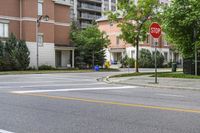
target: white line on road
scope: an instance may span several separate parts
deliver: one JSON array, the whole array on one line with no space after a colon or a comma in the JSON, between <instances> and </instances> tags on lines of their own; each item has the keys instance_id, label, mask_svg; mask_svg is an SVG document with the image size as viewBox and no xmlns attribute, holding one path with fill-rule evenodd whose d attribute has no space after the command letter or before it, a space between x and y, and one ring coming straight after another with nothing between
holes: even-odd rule
<instances>
[{"instance_id":1,"label":"white line on road","mask_svg":"<svg viewBox=\"0 0 200 133\"><path fill-rule=\"evenodd\" d=\"M33 93L37 93L52 92L64 92L75 91L79 91L94 90L113 90L117 89L115 90L119 89L123 89L134 88L137 86L124 86L120 87L106 87L92 88L82 88L68 89L61 89L47 90L36 90L22 91L13 91L10 93L22 94Z\"/></svg>"},{"instance_id":2,"label":"white line on road","mask_svg":"<svg viewBox=\"0 0 200 133\"><path fill-rule=\"evenodd\" d=\"M0 129L0 133L15 133L13 132L12 132Z\"/></svg>"},{"instance_id":3,"label":"white line on road","mask_svg":"<svg viewBox=\"0 0 200 133\"><path fill-rule=\"evenodd\" d=\"M88 83L80 84L76 83L78 84L72 83L74 84L50 84L36 85L31 85L23 86L19 86L22 88L35 87L45 87L58 86L71 86L78 85L76 86L85 85L98 85L102 84L102 85L107 83Z\"/></svg>"},{"instance_id":4,"label":"white line on road","mask_svg":"<svg viewBox=\"0 0 200 133\"><path fill-rule=\"evenodd\" d=\"M67 83L74 83L74 81L68 81L70 80L62 81L43 81L39 80L41 81L29 81L25 82L27 81L23 82L25 81L13 82L0 82L0 86L2 84L22 84L27 83L25 84L35 83L39 84L46 83L64 83L62 82ZM81 79L80 81L82 81ZM95 80L94 79L94 81L95 81ZM84 82L85 82L85 81L84 80Z\"/></svg>"},{"instance_id":5,"label":"white line on road","mask_svg":"<svg viewBox=\"0 0 200 133\"><path fill-rule=\"evenodd\" d=\"M155 94L157 95L169 97L185 97L183 95L179 95L171 94L166 94L158 93L160 94Z\"/></svg>"}]
</instances>

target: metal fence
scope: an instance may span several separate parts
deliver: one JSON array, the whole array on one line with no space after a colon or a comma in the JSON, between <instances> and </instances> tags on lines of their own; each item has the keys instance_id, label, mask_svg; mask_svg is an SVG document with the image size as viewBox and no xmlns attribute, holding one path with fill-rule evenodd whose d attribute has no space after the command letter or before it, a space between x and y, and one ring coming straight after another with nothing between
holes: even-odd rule
<instances>
[{"instance_id":1,"label":"metal fence","mask_svg":"<svg viewBox=\"0 0 200 133\"><path fill-rule=\"evenodd\" d=\"M184 74L193 74L194 76L195 72L195 63L194 59L184 59L183 62L183 70ZM200 58L198 58L197 73L199 76L200 74Z\"/></svg>"}]
</instances>

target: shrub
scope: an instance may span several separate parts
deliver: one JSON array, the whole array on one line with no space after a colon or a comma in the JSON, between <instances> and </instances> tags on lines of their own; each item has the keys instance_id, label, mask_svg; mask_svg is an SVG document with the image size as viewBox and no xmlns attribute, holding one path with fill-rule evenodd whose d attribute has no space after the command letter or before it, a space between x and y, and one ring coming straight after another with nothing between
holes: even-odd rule
<instances>
[{"instance_id":1,"label":"shrub","mask_svg":"<svg viewBox=\"0 0 200 133\"><path fill-rule=\"evenodd\" d=\"M156 55L157 59L157 66L158 68L162 68L164 63L164 57L162 53L158 51L157 51ZM153 52L152 57L153 62L155 62L155 57Z\"/></svg>"},{"instance_id":2,"label":"shrub","mask_svg":"<svg viewBox=\"0 0 200 133\"><path fill-rule=\"evenodd\" d=\"M122 66L122 68L124 68L128 66L128 56L127 55L123 57L120 61L120 62Z\"/></svg>"},{"instance_id":3,"label":"shrub","mask_svg":"<svg viewBox=\"0 0 200 133\"><path fill-rule=\"evenodd\" d=\"M150 51L146 49L141 49L140 51L139 58L138 63L139 61L139 67L144 68L149 68L153 67L153 64L152 55Z\"/></svg>"},{"instance_id":4,"label":"shrub","mask_svg":"<svg viewBox=\"0 0 200 133\"><path fill-rule=\"evenodd\" d=\"M55 70L55 68L49 65L41 65L40 67L39 65L39 70Z\"/></svg>"},{"instance_id":5,"label":"shrub","mask_svg":"<svg viewBox=\"0 0 200 133\"><path fill-rule=\"evenodd\" d=\"M130 58L126 55L125 57L121 59L120 63L121 63L123 68L128 67L129 67L133 68L135 65L135 60L132 58Z\"/></svg>"},{"instance_id":6,"label":"shrub","mask_svg":"<svg viewBox=\"0 0 200 133\"><path fill-rule=\"evenodd\" d=\"M0 70L24 70L28 67L30 62L30 58L29 57L30 53L26 45L25 41L19 40L17 40L15 36L12 33L9 38L6 41L4 45L1 41L0 44Z\"/></svg>"},{"instance_id":7,"label":"shrub","mask_svg":"<svg viewBox=\"0 0 200 133\"><path fill-rule=\"evenodd\" d=\"M128 65L130 68L134 68L135 66L135 60L133 58L129 58L127 59Z\"/></svg>"},{"instance_id":8,"label":"shrub","mask_svg":"<svg viewBox=\"0 0 200 133\"><path fill-rule=\"evenodd\" d=\"M30 61L30 56L29 58L30 53L26 45L25 41L21 40L19 41L18 42L16 47L16 51L17 50L15 54L18 66L19 69L24 70L28 68Z\"/></svg>"},{"instance_id":9,"label":"shrub","mask_svg":"<svg viewBox=\"0 0 200 133\"><path fill-rule=\"evenodd\" d=\"M108 61L106 61L105 64L104 64L106 69L110 68L110 62Z\"/></svg>"},{"instance_id":10,"label":"shrub","mask_svg":"<svg viewBox=\"0 0 200 133\"><path fill-rule=\"evenodd\" d=\"M142 68L153 68L155 65L155 59L154 52L152 55L151 52L149 50L145 49L141 49L140 51L139 60L139 66ZM157 51L156 55L157 59L157 66L158 68L162 68L164 63L164 57L162 53L158 51Z\"/></svg>"}]
</instances>

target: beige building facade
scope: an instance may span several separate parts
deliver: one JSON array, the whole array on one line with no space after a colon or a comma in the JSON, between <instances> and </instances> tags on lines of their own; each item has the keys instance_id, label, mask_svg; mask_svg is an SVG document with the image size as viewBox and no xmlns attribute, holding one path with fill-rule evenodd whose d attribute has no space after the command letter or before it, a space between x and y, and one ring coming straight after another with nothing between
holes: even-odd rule
<instances>
[{"instance_id":1,"label":"beige building facade","mask_svg":"<svg viewBox=\"0 0 200 133\"><path fill-rule=\"evenodd\" d=\"M25 40L30 52L30 67L36 67L37 57L37 37L38 39L38 52L39 66L44 65L49 65L55 67L74 67L74 47L70 45L69 37L70 27L70 3L66 0L0 0L0 39L3 40L9 37L10 34L12 33L19 39ZM48 15L50 20L46 21L42 19L38 28L38 33L37 30L37 19L42 15Z\"/></svg>"},{"instance_id":2,"label":"beige building facade","mask_svg":"<svg viewBox=\"0 0 200 133\"><path fill-rule=\"evenodd\" d=\"M111 43L108 47L106 51L106 59L111 62L111 64L115 65L118 64L120 65L120 60L127 55L130 58L136 58L136 48L120 39L119 36L121 33L120 29L121 28L117 27L117 23L113 23L111 24L105 17L98 20L97 19L99 29L107 34L109 38ZM165 64L166 64L173 61L179 63L177 64L182 64L182 59L180 55L179 57L179 54L174 52L169 44L165 39L165 35L163 32L162 35L159 39L158 42L157 50L162 53L165 59ZM148 49L152 54L155 50L154 43L154 40L152 36L148 34L147 33L147 37L146 41L142 42L139 43L139 50L144 49Z\"/></svg>"}]
</instances>

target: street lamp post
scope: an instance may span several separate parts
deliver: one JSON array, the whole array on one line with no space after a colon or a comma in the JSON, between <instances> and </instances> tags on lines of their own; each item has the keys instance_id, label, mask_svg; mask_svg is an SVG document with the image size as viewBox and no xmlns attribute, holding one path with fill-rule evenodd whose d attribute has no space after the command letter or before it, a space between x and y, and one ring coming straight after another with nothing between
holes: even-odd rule
<instances>
[{"instance_id":1,"label":"street lamp post","mask_svg":"<svg viewBox=\"0 0 200 133\"><path fill-rule=\"evenodd\" d=\"M197 67L197 62L198 64L197 57L197 51L196 40L197 36L196 38L197 32L195 27L194 30L194 36L195 50L195 74L197 77L197 70L198 72Z\"/></svg>"},{"instance_id":2,"label":"street lamp post","mask_svg":"<svg viewBox=\"0 0 200 133\"><path fill-rule=\"evenodd\" d=\"M36 44L37 42L36 47L36 69L39 70L39 46L38 33L40 25L41 20L43 19L44 21L48 21L49 20L49 16L47 15L40 15L42 16L38 16L36 23Z\"/></svg>"}]
</instances>

